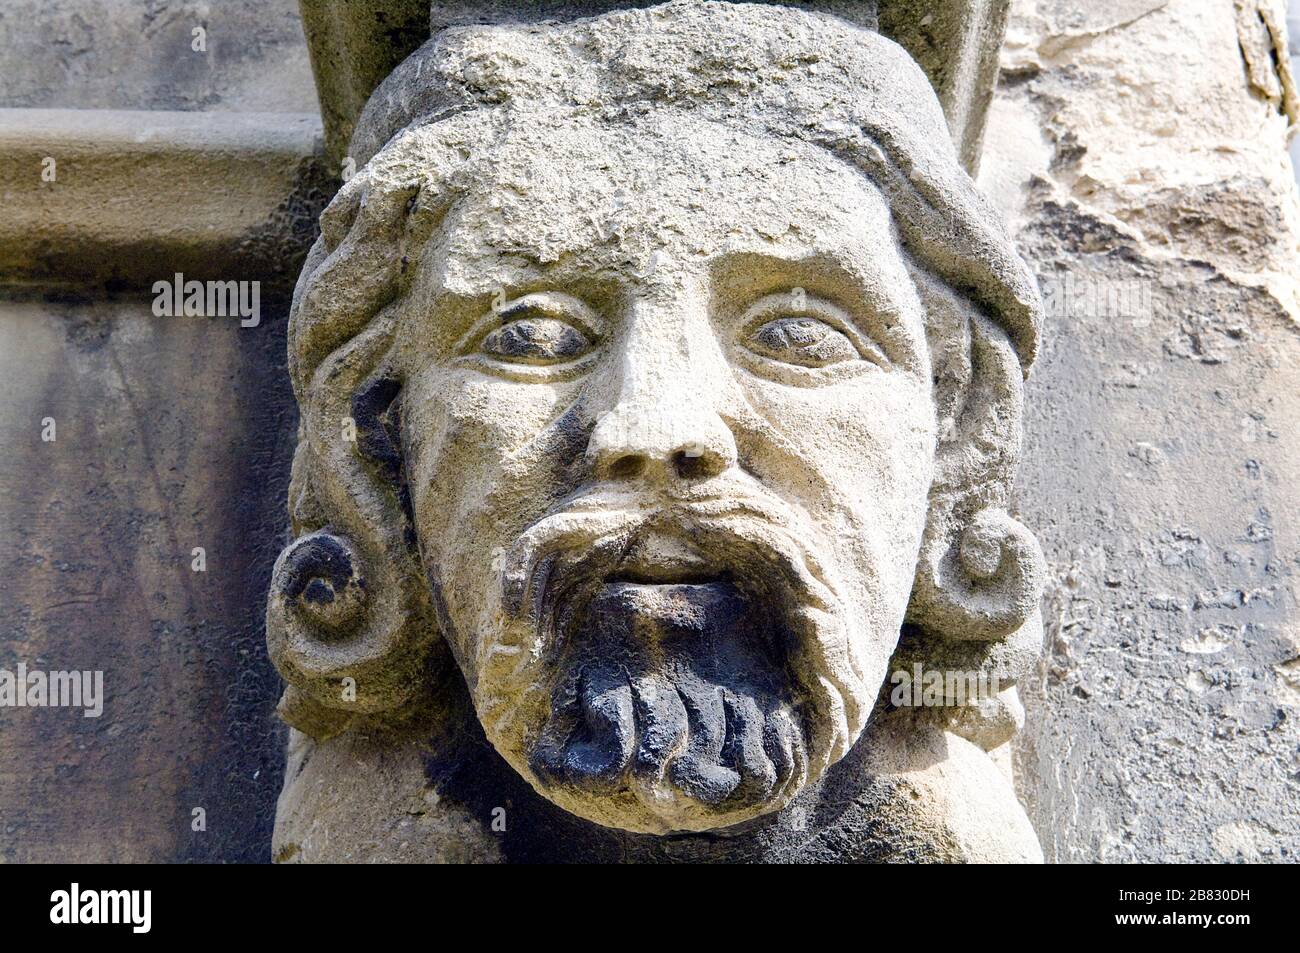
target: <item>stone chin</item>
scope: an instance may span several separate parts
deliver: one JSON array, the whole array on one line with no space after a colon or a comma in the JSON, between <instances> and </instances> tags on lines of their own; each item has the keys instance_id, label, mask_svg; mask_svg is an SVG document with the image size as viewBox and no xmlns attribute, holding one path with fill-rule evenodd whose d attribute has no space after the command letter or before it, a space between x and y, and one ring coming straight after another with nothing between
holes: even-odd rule
<instances>
[{"instance_id":1,"label":"stone chin","mask_svg":"<svg viewBox=\"0 0 1300 953\"><path fill-rule=\"evenodd\" d=\"M844 753L860 731L875 693L859 675L829 553L808 541L817 537L789 531L789 514L771 500L730 496L639 509L568 505L537 522L497 567L501 623L481 644L473 693L484 728L497 749L543 796L572 813L599 824L642 833L698 831L730 826L779 809Z\"/></svg>"}]
</instances>

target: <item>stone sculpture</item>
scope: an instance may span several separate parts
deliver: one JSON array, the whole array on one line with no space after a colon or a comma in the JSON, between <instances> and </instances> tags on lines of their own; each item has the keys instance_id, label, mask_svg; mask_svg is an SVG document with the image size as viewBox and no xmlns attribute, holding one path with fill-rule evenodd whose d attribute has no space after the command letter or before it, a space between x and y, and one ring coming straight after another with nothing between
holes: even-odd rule
<instances>
[{"instance_id":1,"label":"stone sculpture","mask_svg":"<svg viewBox=\"0 0 1300 953\"><path fill-rule=\"evenodd\" d=\"M267 612L269 652L288 684L280 710L294 730L276 834L280 859L1039 859L1037 843L998 762L1021 714L1013 686L1039 653L1042 558L1032 535L1006 512L1018 453L1024 377L1038 347L1039 307L1034 280L960 164L925 73L892 41L829 16L755 5L682 0L568 23L448 29L420 49L374 93L352 141L357 170L328 208L294 296L289 365L302 416L289 504L296 536L277 562ZM892 671L953 673L993 689L917 709L891 704Z\"/></svg>"}]
</instances>

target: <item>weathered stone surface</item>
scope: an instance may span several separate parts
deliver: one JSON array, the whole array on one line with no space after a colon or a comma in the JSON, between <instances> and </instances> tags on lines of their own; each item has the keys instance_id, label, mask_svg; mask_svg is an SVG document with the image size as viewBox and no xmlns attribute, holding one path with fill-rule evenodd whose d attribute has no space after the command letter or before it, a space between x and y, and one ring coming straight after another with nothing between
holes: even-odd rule
<instances>
[{"instance_id":1,"label":"weathered stone surface","mask_svg":"<svg viewBox=\"0 0 1300 953\"><path fill-rule=\"evenodd\" d=\"M276 862L676 863L685 862L836 863L1022 862L1041 859L1032 831L1004 772L979 747L901 711L874 718L861 742L820 781L806 788L783 813L757 819L744 827L707 834L645 835L587 823L538 796L484 739L462 684L454 680L439 694L443 719L423 732L350 731L324 746L292 731L286 779L276 818Z\"/></svg>"},{"instance_id":2,"label":"weathered stone surface","mask_svg":"<svg viewBox=\"0 0 1300 953\"><path fill-rule=\"evenodd\" d=\"M295 0L8 0L0 6L0 108L115 110L315 112L316 104L309 59Z\"/></svg>"},{"instance_id":3,"label":"weathered stone surface","mask_svg":"<svg viewBox=\"0 0 1300 953\"><path fill-rule=\"evenodd\" d=\"M0 440L0 667L103 672L103 713L87 719L79 708L4 708L0 713L0 861L266 861L283 764L284 732L273 716L277 679L264 655L261 600L284 527L282 500L297 418L284 372L286 289L312 240L327 181L320 171L320 131L306 50L292 0L206 3L120 0L13 0L0 5L0 285ZM158 318L146 291L178 270L194 277L263 282L259 327L241 329L238 319ZM207 551L206 573L190 570L195 545ZM207 28L206 51L192 49L195 26ZM47 418L56 426L56 440L41 440Z\"/></svg>"},{"instance_id":4,"label":"weathered stone surface","mask_svg":"<svg viewBox=\"0 0 1300 953\"><path fill-rule=\"evenodd\" d=\"M384 78L429 37L429 0L356 0L342 5L332 0L300 0L302 23L311 57L315 85L325 130L327 154L334 169L342 169L352 131L369 96Z\"/></svg>"},{"instance_id":5,"label":"weathered stone surface","mask_svg":"<svg viewBox=\"0 0 1300 953\"><path fill-rule=\"evenodd\" d=\"M333 163L343 164L357 118L375 88L428 38L449 27L506 23L529 24L594 16L619 9L645 9L662 0L536 0L525 4L500 0L362 0L341 5L327 0L303 0L302 9L325 123L328 153ZM976 167L986 110L993 88L1008 0L865 0L757 0L762 3L836 16L844 21L881 32L902 45L919 62L936 88L960 155L968 170Z\"/></svg>"},{"instance_id":6,"label":"weathered stone surface","mask_svg":"<svg viewBox=\"0 0 1300 953\"><path fill-rule=\"evenodd\" d=\"M0 303L0 543L0 667L103 672L102 716L87 718L79 708L0 708L0 862L88 862L266 861L275 800L282 776L284 734L272 713L278 681L264 654L260 598L281 540L282 508L296 418L284 368L286 298L266 295L259 327L241 329L237 319L156 318L146 297ZM195 546L205 550L205 572L193 572ZM203 809L203 830L195 830L195 808ZM54 440L42 440L51 418Z\"/></svg>"},{"instance_id":7,"label":"weathered stone surface","mask_svg":"<svg viewBox=\"0 0 1300 953\"><path fill-rule=\"evenodd\" d=\"M879 31L902 45L925 70L938 94L964 166L974 174L979 164L987 111L994 92L1009 0L962 0L936 3L931 0L879 0Z\"/></svg>"},{"instance_id":8,"label":"weathered stone surface","mask_svg":"<svg viewBox=\"0 0 1300 953\"><path fill-rule=\"evenodd\" d=\"M298 536L279 559L268 603L268 647L288 685L281 713L299 730L276 833L282 859L473 855L491 859L492 812L463 810L477 774L489 798L512 771L530 856L621 849L651 858L798 859L808 831L835 844L820 859L1038 859L1038 846L995 760L955 732L1001 747L1019 711L1011 687L1037 654L1042 557L1031 534L1005 511L1019 448L1023 377L1038 347L1038 293L997 220L964 172L928 78L896 43L836 19L753 5L682 0L563 25L472 28L441 33L383 82L361 117L351 148L361 167L330 206L294 297L289 364L304 417L289 502ZM890 660L985 675L994 686L978 710L938 696L931 712L889 712ZM703 833L664 849L654 835ZM426 806L418 823L403 820L412 798ZM333 777L345 764L362 765L358 779Z\"/></svg>"},{"instance_id":9,"label":"weathered stone surface","mask_svg":"<svg viewBox=\"0 0 1300 953\"><path fill-rule=\"evenodd\" d=\"M84 294L99 290L149 290L154 282L181 273L198 280L257 280L283 287L289 285L315 234L315 219L334 186L321 160L321 127L312 114L175 112L138 110L0 109L0 194L5 200L5 215L0 218L0 285Z\"/></svg>"},{"instance_id":10,"label":"weathered stone surface","mask_svg":"<svg viewBox=\"0 0 1300 953\"><path fill-rule=\"evenodd\" d=\"M1288 82L1273 66L1279 20L1262 5L1121 0L1018 3L980 182L1009 218L1050 294L1043 353L1028 387L1027 446L1017 503L1049 553L1048 658L1027 692L1028 723L1017 743L1016 784L1050 860L1293 860L1296 844L1296 475L1295 210L1284 152ZM0 669L26 662L105 669L110 703L98 721L64 710L0 711L0 856L7 860L266 860L284 736L269 715L278 681L260 657L260 600L284 532L284 484L295 416L284 373L283 305L266 304L261 329L242 331L216 320L154 318L148 303L77 279L82 259L68 255L39 282L68 279L53 299L0 304L0 573ZM537 795L488 743L451 668L429 677L454 735L443 739L437 726L347 729L326 745L298 736L280 809L280 859L720 859L880 859L888 842L896 859L987 857L988 842L962 847L962 805L979 804L977 829L1009 803L998 777L976 772L954 781L952 764L1002 767L1020 711L1000 697L981 701L978 719L945 721L993 759L925 723L905 726L918 757L862 789L862 764L887 744L872 741L906 713L876 712L859 745L789 807L746 837L636 835L586 823ZM293 5L223 2L208 23L212 38L238 5L241 28L209 57L188 57L190 3L12 2L0 9L6 107L308 110L312 102L303 52L281 25L264 34L259 12ZM244 213L214 200L177 226L166 203L131 219L137 230L192 236L203 220L230 223ZM68 235L84 214L125 235L93 189L84 205L49 205L40 224ZM183 538L192 531L209 542L209 575L196 587ZM934 818L888 815L898 790L940 805ZM3 123L30 143L54 129L34 112ZM260 169L230 154L224 169L243 168L249 194L266 195ZM3 167L20 178L39 157L25 145ZM60 444L39 443L41 417L59 419ZM188 240L154 246L158 259L195 247ZM139 29L134 18L161 8L161 28ZM208 807L207 834L191 830L193 807ZM6 184L6 213L27 215ZM1079 302L1062 305L1069 274ZM378 834L338 847L358 829Z\"/></svg>"},{"instance_id":11,"label":"weathered stone surface","mask_svg":"<svg viewBox=\"0 0 1300 953\"><path fill-rule=\"evenodd\" d=\"M1300 796L1296 575L1300 562L1300 441L1300 335L1297 331L1297 199L1285 144L1291 110L1285 61L1257 53L1279 43L1277 7L1195 1L1136 0L1094 7L1062 2L1016 3L980 181L1005 210L1044 285L1047 320L1043 357L1030 385L1020 506L1044 543L1050 568L1046 620L1048 654L1026 693L1027 727L1017 744L1020 787L1049 859L1060 861L1295 860Z\"/></svg>"}]
</instances>

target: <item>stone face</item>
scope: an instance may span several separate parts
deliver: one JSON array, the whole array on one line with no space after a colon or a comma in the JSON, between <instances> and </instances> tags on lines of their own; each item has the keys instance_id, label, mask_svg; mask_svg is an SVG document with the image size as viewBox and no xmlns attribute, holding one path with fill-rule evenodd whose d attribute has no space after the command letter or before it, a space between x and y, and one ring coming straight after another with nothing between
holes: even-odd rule
<instances>
[{"instance_id":1,"label":"stone face","mask_svg":"<svg viewBox=\"0 0 1300 953\"><path fill-rule=\"evenodd\" d=\"M1047 552L1046 653L1038 667L1032 619L1015 640L959 642L907 623L889 675L942 651L948 673L995 665L1030 675L964 709L875 709L855 747L782 809L718 831L663 837L592 824L538 794L486 738L460 670L435 638L413 664L418 704L367 714L286 700L285 712L317 736L277 726L271 710L283 686L263 652L263 597L289 532L284 504L297 426L277 276L296 276L315 232L322 181L307 55L291 0L198 4L183 0L10 0L0 6L0 58L4 58L0 256L0 667L102 669L104 717L40 708L0 709L0 859L11 861L256 861L270 859L274 819L279 860L788 860L1005 858L1030 842L1026 814L1049 861L1294 860L1298 801L1297 490L1296 195L1285 152L1292 83L1281 68L1280 2L1026 0L1015 5L979 183L1003 214L1046 291L1045 335L1027 390L1016 509ZM323 641L342 651L377 587L366 533L305 521L285 580ZM261 323L154 314L150 285L176 273L263 282ZM489 20L516 4L411 0L413 32L371 31L393 57L369 75L334 55L335 76L376 84L426 39L430 12ZM359 443L376 470L401 473L404 458L382 424L398 387L381 380L351 396ZM725 631L715 615L644 613L583 630L607 647L629 628L671 647L672 633ZM981 517L953 553L987 570L999 518ZM946 19L933 0L929 27L907 18L942 63ZM338 24L400 3L329 3ZM751 650L722 638L694 667ZM191 28L207 25L208 51L191 51ZM206 573L192 571L193 546L206 547ZM933 80L923 47L901 43ZM42 441L43 418L57 419L58 441ZM57 159L57 182L42 179L44 157ZM1005 780L1013 749L1018 809ZM932 598L923 617L937 620L946 602Z\"/></svg>"},{"instance_id":2,"label":"stone face","mask_svg":"<svg viewBox=\"0 0 1300 953\"><path fill-rule=\"evenodd\" d=\"M560 855L569 842L669 859L657 835L738 827L728 846L698 840L702 858L790 858L810 811L849 838L840 858L1035 859L1039 848L995 762L959 734L997 748L1017 721L1014 683L1036 656L1042 560L1031 534L1005 512L1019 446L1023 376L1038 347L1038 296L1026 268L962 168L926 74L893 42L835 19L782 9L685 0L561 25L446 30L386 79L363 113L351 150L362 166L330 206L294 297L289 364L303 417L289 503L298 537L279 558L268 605L268 644L288 687L280 710L298 730L276 838L282 859L400 855L394 836L428 839L407 856L499 855L478 836L495 818L466 806L489 791L518 791L509 813L533 828L515 856ZM944 696L930 710L892 709L886 690L891 662L976 675L997 687L972 708ZM419 834L394 822L410 798L425 799ZM373 783L336 778L341 763L367 764Z\"/></svg>"}]
</instances>

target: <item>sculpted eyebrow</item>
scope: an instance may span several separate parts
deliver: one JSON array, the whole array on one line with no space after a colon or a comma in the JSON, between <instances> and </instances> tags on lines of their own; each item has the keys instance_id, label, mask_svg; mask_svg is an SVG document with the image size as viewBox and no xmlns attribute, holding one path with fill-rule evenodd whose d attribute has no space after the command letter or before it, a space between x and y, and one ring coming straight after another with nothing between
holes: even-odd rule
<instances>
[{"instance_id":1,"label":"sculpted eyebrow","mask_svg":"<svg viewBox=\"0 0 1300 953\"><path fill-rule=\"evenodd\" d=\"M759 252L738 252L720 257L712 266L714 293L727 297L753 298L795 287L802 287L809 293L826 299L844 309L866 333L886 334L896 325L891 304L879 295L873 285L847 268L832 255L824 254L794 258Z\"/></svg>"}]
</instances>

